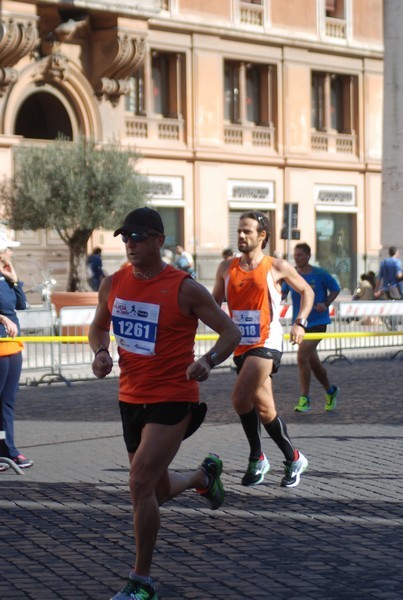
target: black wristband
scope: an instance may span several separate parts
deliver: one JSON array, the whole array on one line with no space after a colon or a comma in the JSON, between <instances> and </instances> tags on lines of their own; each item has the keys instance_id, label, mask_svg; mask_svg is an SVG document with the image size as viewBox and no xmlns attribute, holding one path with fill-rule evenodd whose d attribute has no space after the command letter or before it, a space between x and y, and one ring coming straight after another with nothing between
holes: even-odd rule
<instances>
[{"instance_id":1,"label":"black wristband","mask_svg":"<svg viewBox=\"0 0 403 600\"><path fill-rule=\"evenodd\" d=\"M211 369L218 365L218 354L215 352L209 351L205 356L209 364L210 368Z\"/></svg>"},{"instance_id":2,"label":"black wristband","mask_svg":"<svg viewBox=\"0 0 403 600\"><path fill-rule=\"evenodd\" d=\"M107 352L109 355L109 349L104 346L101 345L96 349L94 354L94 358L98 356L101 352Z\"/></svg>"},{"instance_id":3,"label":"black wristband","mask_svg":"<svg viewBox=\"0 0 403 600\"><path fill-rule=\"evenodd\" d=\"M299 326L306 330L308 323L307 319L299 317L297 319L296 317L294 324Z\"/></svg>"}]
</instances>

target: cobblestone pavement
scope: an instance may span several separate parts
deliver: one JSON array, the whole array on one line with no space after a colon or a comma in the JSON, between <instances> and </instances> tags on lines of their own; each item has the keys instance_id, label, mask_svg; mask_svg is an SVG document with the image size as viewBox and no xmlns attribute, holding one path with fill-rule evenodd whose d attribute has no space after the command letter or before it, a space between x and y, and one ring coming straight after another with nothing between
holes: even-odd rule
<instances>
[{"instance_id":1,"label":"cobblestone pavement","mask_svg":"<svg viewBox=\"0 0 403 600\"><path fill-rule=\"evenodd\" d=\"M309 468L296 489L281 489L282 454L265 434L264 449L270 458L271 470L260 487L244 488L239 483L247 462L247 444L230 403L230 392L236 376L232 370L217 370L201 387L201 396L210 405L205 425L189 440L185 441L173 465L180 470L196 467L208 451L218 452L224 460L226 500L221 509L212 513L192 490L162 507L162 522L153 569L160 600L256 599L281 600L397 600L403 597L402 549L403 545L403 471L401 462L403 412L401 392L402 362L397 360L338 361L328 365L331 380L343 388L337 411L325 414L323 393L315 381L312 385L313 409L303 416L292 411L298 397L297 366L283 366L273 378L278 410L287 423L293 441L309 459ZM107 600L121 587L133 560L134 551L129 494L127 487L127 461L122 440L116 400L117 379L22 388L18 397L15 428L21 451L35 460L35 466L20 477L12 472L0 473L1 547L0 600Z\"/></svg>"}]
</instances>

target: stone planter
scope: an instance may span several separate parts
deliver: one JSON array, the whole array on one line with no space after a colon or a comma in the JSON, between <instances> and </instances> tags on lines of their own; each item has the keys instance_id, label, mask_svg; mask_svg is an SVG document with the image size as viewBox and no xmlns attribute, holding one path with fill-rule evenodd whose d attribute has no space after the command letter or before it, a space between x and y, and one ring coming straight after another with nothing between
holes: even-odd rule
<instances>
[{"instance_id":1,"label":"stone planter","mask_svg":"<svg viewBox=\"0 0 403 600\"><path fill-rule=\"evenodd\" d=\"M62 308L69 307L76 307L97 306L98 302L98 292L91 291L89 292L52 292L51 297L51 301L55 308L58 317ZM89 326L79 324L78 326L72 325L64 326L60 334L65 336L68 335L88 335Z\"/></svg>"}]
</instances>

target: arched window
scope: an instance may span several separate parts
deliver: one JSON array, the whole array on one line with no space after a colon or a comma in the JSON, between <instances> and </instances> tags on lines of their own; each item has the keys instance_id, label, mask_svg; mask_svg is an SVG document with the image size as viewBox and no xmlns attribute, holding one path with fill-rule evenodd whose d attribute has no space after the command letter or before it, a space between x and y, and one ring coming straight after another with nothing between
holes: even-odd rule
<instances>
[{"instance_id":1,"label":"arched window","mask_svg":"<svg viewBox=\"0 0 403 600\"><path fill-rule=\"evenodd\" d=\"M60 100L53 95L42 91L29 95L21 106L16 117L14 133L30 139L40 139L53 140L61 135L73 140L73 128L67 111Z\"/></svg>"}]
</instances>

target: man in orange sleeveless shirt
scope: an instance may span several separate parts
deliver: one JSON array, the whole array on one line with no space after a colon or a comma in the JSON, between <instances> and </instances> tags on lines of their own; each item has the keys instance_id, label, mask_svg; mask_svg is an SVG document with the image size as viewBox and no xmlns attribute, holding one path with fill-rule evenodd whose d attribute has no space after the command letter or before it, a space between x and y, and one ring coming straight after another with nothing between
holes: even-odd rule
<instances>
[{"instance_id":1,"label":"man in orange sleeveless shirt","mask_svg":"<svg viewBox=\"0 0 403 600\"><path fill-rule=\"evenodd\" d=\"M99 302L89 335L90 345L94 351L93 372L99 378L105 377L112 370L112 359L108 351L111 322L119 351L120 380L119 387L119 402L123 428L123 434L130 462L130 488L133 506L136 549L136 560L126 585L110 600L158 600L150 573L153 553L159 529L160 517L159 506L187 489L195 488L213 510L219 508L225 497L220 477L223 462L214 454L208 455L197 469L184 473L174 473L168 469L184 438L192 434L203 421L206 409L205 404L199 404L198 382L207 379L212 368L230 356L240 339L239 329L217 305L209 292L189 275L163 262L160 252L165 240L163 223L157 211L147 208L138 208L127 215L122 226L113 235L121 234L126 250L129 264L102 281L99 292ZM198 360L194 359L193 347L199 318L219 335L219 339L210 351Z\"/></svg>"},{"instance_id":2,"label":"man in orange sleeveless shirt","mask_svg":"<svg viewBox=\"0 0 403 600\"><path fill-rule=\"evenodd\" d=\"M261 483L270 467L268 459L261 450L260 423L284 454L285 474L281 482L282 487L293 487L298 485L301 473L305 471L308 465L307 459L295 449L288 435L285 423L277 413L272 390L271 375L279 369L282 351L282 329L279 318L279 308L281 300L281 288L279 282L284 280L301 295L300 310L290 331L290 342L300 344L303 339L308 316L312 307L314 295L310 287L288 262L267 256L262 252L269 240L270 228L268 218L258 210L241 214L238 230L238 247L241 257L222 261L218 267L213 295L219 305L226 300L232 320L239 325L242 340L233 354L238 376L232 395L233 406L239 416L250 447L249 463L241 484L251 486Z\"/></svg>"}]
</instances>

